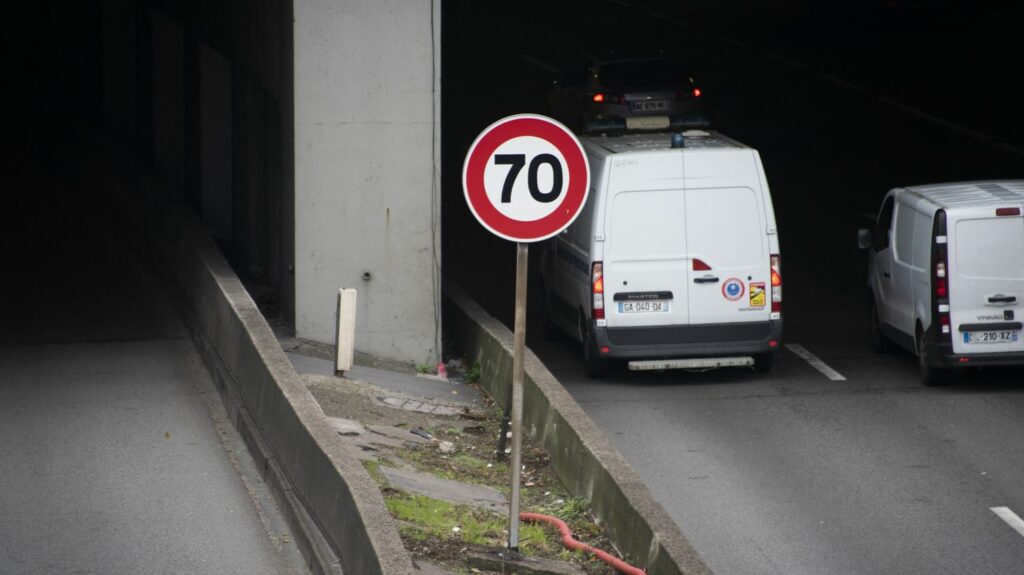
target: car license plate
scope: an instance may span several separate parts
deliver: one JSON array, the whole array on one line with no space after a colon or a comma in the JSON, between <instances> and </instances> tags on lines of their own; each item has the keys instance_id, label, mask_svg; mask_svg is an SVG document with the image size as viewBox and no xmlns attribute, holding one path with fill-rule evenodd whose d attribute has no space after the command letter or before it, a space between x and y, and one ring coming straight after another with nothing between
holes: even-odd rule
<instances>
[{"instance_id":1,"label":"car license plate","mask_svg":"<svg viewBox=\"0 0 1024 575\"><path fill-rule=\"evenodd\" d=\"M1013 343L1018 341L1019 337L1019 332L1015 330L1000 330L996 331L981 331L963 332L963 339L964 343L973 344L986 344Z\"/></svg>"},{"instance_id":2,"label":"car license plate","mask_svg":"<svg viewBox=\"0 0 1024 575\"><path fill-rule=\"evenodd\" d=\"M645 100L643 101L635 101L631 103L632 110L637 112L665 111L669 109L669 102L666 100Z\"/></svg>"},{"instance_id":3,"label":"car license plate","mask_svg":"<svg viewBox=\"0 0 1024 575\"><path fill-rule=\"evenodd\" d=\"M664 312L670 311L670 303L667 301L628 301L618 303L619 313L626 313Z\"/></svg>"}]
</instances>

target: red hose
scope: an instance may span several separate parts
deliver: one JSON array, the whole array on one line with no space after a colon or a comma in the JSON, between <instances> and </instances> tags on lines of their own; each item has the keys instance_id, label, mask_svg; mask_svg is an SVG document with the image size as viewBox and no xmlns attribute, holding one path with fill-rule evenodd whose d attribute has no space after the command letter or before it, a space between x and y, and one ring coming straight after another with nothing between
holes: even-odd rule
<instances>
[{"instance_id":1,"label":"red hose","mask_svg":"<svg viewBox=\"0 0 1024 575\"><path fill-rule=\"evenodd\" d=\"M541 514L525 512L520 512L520 519L524 521L544 521L556 527L561 533L562 541L566 548L573 550L580 550L595 555L621 573L627 575L646 575L645 571L628 564L606 552L581 542L573 538L570 530L564 521L552 516Z\"/></svg>"}]
</instances>

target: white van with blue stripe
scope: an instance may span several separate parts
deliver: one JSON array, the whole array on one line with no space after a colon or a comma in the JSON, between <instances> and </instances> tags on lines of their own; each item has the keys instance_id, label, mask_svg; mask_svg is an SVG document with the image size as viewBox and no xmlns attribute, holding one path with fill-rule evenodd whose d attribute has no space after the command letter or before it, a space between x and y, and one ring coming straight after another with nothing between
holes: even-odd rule
<instances>
[{"instance_id":1,"label":"white van with blue stripe","mask_svg":"<svg viewBox=\"0 0 1024 575\"><path fill-rule=\"evenodd\" d=\"M579 217L567 230L546 242L541 262L546 304L545 328L558 328L582 342L585 371L590 376L602 375L612 360L625 360L632 370L748 366L767 372L781 343L781 308L782 294L779 242L772 202L758 151L716 132L692 130L682 133L630 134L581 138L591 169L591 193Z\"/></svg>"}]
</instances>

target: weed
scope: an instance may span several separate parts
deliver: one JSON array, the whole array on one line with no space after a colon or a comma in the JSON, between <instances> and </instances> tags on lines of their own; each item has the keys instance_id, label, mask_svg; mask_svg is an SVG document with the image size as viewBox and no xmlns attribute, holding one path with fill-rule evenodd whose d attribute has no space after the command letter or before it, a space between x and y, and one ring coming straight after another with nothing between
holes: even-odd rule
<instances>
[{"instance_id":1,"label":"weed","mask_svg":"<svg viewBox=\"0 0 1024 575\"><path fill-rule=\"evenodd\" d=\"M471 367L466 370L464 378L464 382L468 384L478 383L481 373L480 363L474 363Z\"/></svg>"}]
</instances>

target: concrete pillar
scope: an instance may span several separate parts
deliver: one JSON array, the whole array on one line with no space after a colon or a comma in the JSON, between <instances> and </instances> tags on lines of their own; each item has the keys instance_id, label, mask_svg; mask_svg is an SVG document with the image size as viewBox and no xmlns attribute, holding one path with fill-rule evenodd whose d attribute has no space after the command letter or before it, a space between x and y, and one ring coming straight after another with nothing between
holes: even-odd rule
<instances>
[{"instance_id":1,"label":"concrete pillar","mask_svg":"<svg viewBox=\"0 0 1024 575\"><path fill-rule=\"evenodd\" d=\"M324 343L333 343L335 301L338 287L353 287L359 291L355 345L357 352L413 363L433 363L439 356L440 311L439 302L440 239L438 175L439 102L440 0L294 0L295 259L296 336Z\"/></svg>"}]
</instances>

